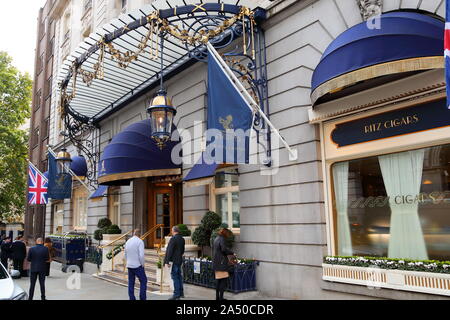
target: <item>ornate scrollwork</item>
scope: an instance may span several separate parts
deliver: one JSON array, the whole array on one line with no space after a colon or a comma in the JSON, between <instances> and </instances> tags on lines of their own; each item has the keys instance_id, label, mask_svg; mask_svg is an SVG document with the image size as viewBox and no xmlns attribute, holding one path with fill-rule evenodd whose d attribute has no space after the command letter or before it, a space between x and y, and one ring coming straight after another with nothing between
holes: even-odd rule
<instances>
[{"instance_id":1,"label":"ornate scrollwork","mask_svg":"<svg viewBox=\"0 0 450 320\"><path fill-rule=\"evenodd\" d=\"M87 172L86 179L91 186L96 187L97 183L96 170L99 156L98 143L96 143L97 133L98 128L91 123L87 123L82 120L75 117L66 112L63 118L66 130L64 134L76 148L79 155L83 155L86 159L88 171Z\"/></svg>"},{"instance_id":2,"label":"ornate scrollwork","mask_svg":"<svg viewBox=\"0 0 450 320\"><path fill-rule=\"evenodd\" d=\"M127 25L118 31L103 37L90 49L86 55L75 60L69 74L61 84L61 105L64 112L64 117L69 139L87 159L90 170L88 176L89 182L95 183L95 175L99 154L98 145L92 142L92 137L98 129L92 124L92 120L70 109L70 102L76 95L77 76L81 75L81 80L89 87L93 81L104 79L104 61L106 53L122 68L126 68L140 57L144 51L150 52L150 56L156 59L161 53L157 50L164 50L163 46L159 48L165 38L172 37L178 39L185 47L191 57L200 61L207 61L207 52L205 44L209 41L218 49L223 49L223 56L232 69L245 85L264 112L268 113L268 101L264 34L255 21L261 18L258 13L249 8L220 4L201 4L156 11L140 19L139 25ZM134 50L122 52L114 46L114 40L124 34L142 25L148 30ZM93 66L93 71L84 70L81 65L92 53L98 51L98 60ZM270 129L261 140L258 134L258 141L263 147L269 160L270 158ZM255 127L258 133L264 129L268 129L261 118L256 115L255 122ZM71 91L67 90L71 81L72 85ZM161 11L171 11L169 14ZM242 38L242 42L236 40Z\"/></svg>"}]
</instances>

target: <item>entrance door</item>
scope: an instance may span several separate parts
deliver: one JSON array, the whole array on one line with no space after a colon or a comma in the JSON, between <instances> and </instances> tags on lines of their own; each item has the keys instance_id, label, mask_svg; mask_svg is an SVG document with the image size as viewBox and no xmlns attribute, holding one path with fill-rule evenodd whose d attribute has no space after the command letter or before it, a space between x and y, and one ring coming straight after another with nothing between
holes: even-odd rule
<instances>
[{"instance_id":1,"label":"entrance door","mask_svg":"<svg viewBox=\"0 0 450 320\"><path fill-rule=\"evenodd\" d=\"M174 195L173 188L155 188L153 194L153 214L150 216L153 217L153 225L163 224L164 226L162 230L163 234L161 236L161 229L159 229L154 233L153 238L153 245L161 243L161 238L169 235L174 224Z\"/></svg>"}]
</instances>

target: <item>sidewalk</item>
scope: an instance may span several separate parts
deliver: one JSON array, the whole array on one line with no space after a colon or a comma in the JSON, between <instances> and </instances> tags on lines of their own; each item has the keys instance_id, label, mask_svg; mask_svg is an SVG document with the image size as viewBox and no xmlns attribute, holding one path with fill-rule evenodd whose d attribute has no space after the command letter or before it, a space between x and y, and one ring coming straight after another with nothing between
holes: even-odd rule
<instances>
[{"instance_id":1,"label":"sidewalk","mask_svg":"<svg viewBox=\"0 0 450 320\"><path fill-rule=\"evenodd\" d=\"M48 300L128 300L128 293L126 287L95 278L91 273L81 273L80 288L72 290L68 288L67 284L70 274L61 272L60 264L56 263L52 263L50 277L46 281L46 294ZM185 300L215 300L215 290L191 285L185 285ZM236 295L231 293L225 293L225 298L229 300L266 300L271 298L261 296L256 292L249 292ZM163 295L147 292L147 300L166 300L171 297L171 294L165 294ZM15 281L20 286L28 293L29 289L29 278L23 278ZM40 291L39 284L37 282L34 297L35 301L40 299ZM139 292L136 290L136 297L139 298Z\"/></svg>"}]
</instances>

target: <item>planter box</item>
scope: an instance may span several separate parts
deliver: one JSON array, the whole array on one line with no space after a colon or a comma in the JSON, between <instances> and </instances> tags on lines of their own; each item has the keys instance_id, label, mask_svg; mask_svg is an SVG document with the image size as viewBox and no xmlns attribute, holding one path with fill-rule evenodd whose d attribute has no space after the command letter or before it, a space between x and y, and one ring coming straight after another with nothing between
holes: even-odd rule
<instances>
[{"instance_id":1,"label":"planter box","mask_svg":"<svg viewBox=\"0 0 450 320\"><path fill-rule=\"evenodd\" d=\"M209 288L216 288L216 282L212 264L212 261L203 261L192 259L184 259L183 268L183 275L185 283L196 285ZM250 264L242 264L234 266L234 272L229 279L227 290L228 292L237 293L252 291L256 291L256 272L257 262ZM199 263L200 265L200 273L194 273L194 262Z\"/></svg>"},{"instance_id":2,"label":"planter box","mask_svg":"<svg viewBox=\"0 0 450 320\"><path fill-rule=\"evenodd\" d=\"M350 266L326 264L322 264L323 270L323 280L328 281L367 286L370 288L383 288L432 294L450 296L450 274L446 274L426 272L422 272L399 270L394 270L375 268L354 267Z\"/></svg>"}]
</instances>

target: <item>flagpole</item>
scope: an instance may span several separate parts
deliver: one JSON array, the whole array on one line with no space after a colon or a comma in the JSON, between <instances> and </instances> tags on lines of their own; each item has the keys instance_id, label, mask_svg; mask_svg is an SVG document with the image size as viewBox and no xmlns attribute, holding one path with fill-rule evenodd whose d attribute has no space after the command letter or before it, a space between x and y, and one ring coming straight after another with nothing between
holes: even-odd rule
<instances>
[{"instance_id":1,"label":"flagpole","mask_svg":"<svg viewBox=\"0 0 450 320\"><path fill-rule=\"evenodd\" d=\"M298 159L298 153L296 149L292 149L284 138L275 127L268 118L253 98L248 92L233 72L226 63L220 56L216 50L211 44L210 41L206 43L208 50L213 53L213 57L225 70L231 81L235 86L237 90L241 95L244 100L247 100L247 104L251 111L253 112L257 111L270 127L279 138L289 153L289 160L294 161ZM243 93L247 99L242 96Z\"/></svg>"},{"instance_id":2,"label":"flagpole","mask_svg":"<svg viewBox=\"0 0 450 320\"><path fill-rule=\"evenodd\" d=\"M70 168L67 168L68 171L71 176L76 178L87 190L89 193L90 191L90 190L86 183L81 180ZM57 157L56 153L53 151L51 147L48 147L48 152L50 152L55 158L56 159Z\"/></svg>"},{"instance_id":3,"label":"flagpole","mask_svg":"<svg viewBox=\"0 0 450 320\"><path fill-rule=\"evenodd\" d=\"M28 159L29 165L30 165L32 166L34 170L35 170L39 173L48 181L48 180L40 170L29 160Z\"/></svg>"}]
</instances>

